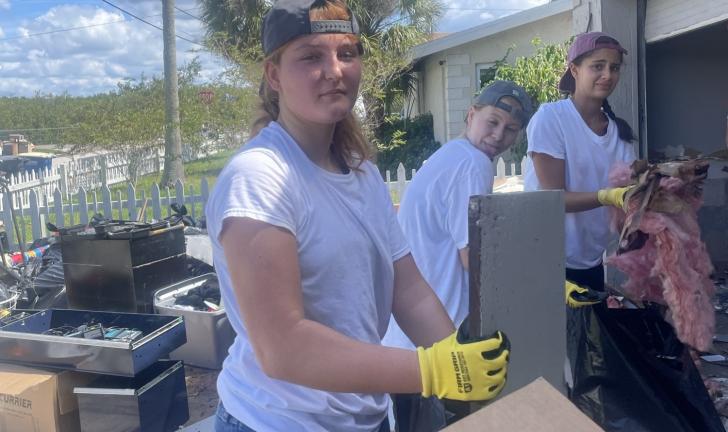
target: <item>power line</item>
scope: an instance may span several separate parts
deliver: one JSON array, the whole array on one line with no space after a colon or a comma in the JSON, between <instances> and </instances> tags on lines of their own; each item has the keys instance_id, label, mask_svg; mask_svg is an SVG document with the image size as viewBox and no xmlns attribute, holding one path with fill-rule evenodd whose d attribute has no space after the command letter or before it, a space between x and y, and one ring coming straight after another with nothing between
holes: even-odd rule
<instances>
[{"instance_id":1,"label":"power line","mask_svg":"<svg viewBox=\"0 0 728 432\"><path fill-rule=\"evenodd\" d=\"M0 39L0 42L5 41L11 40L22 39L39 36L57 33L70 31L90 28L95 27L102 26L119 23L125 22L128 20L122 19L123 20L118 20L84 26L75 27L59 29L50 31L30 34L18 36L9 37ZM146 16L149 17L160 16L161 14Z\"/></svg>"},{"instance_id":2,"label":"power line","mask_svg":"<svg viewBox=\"0 0 728 432\"><path fill-rule=\"evenodd\" d=\"M163 31L163 28L156 25L137 16L114 4L107 0L100 0L103 2L111 6L132 17L161 31ZM175 34L176 37L180 39L202 47L204 48L204 45L181 36Z\"/></svg>"},{"instance_id":3,"label":"power line","mask_svg":"<svg viewBox=\"0 0 728 432\"><path fill-rule=\"evenodd\" d=\"M205 23L205 21L199 17L196 16L190 13L186 10L180 8L176 6L173 8L187 15L204 23Z\"/></svg>"}]
</instances>

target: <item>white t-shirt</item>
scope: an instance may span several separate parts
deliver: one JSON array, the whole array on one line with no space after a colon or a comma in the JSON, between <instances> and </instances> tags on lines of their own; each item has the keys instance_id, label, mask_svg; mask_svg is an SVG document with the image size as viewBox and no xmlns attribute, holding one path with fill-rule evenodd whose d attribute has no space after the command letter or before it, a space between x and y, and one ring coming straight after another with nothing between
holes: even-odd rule
<instances>
[{"instance_id":1,"label":"white t-shirt","mask_svg":"<svg viewBox=\"0 0 728 432\"><path fill-rule=\"evenodd\" d=\"M379 344L390 319L394 277L393 262L407 254L409 250L398 223L388 191L376 167L367 161L361 167L362 171L337 174L329 172L312 163L289 134L273 121L247 144L222 171L206 206L206 213L222 298L227 307L227 315L237 335L217 381L218 392L227 412L256 431L375 431L386 416L388 399L386 394L358 394L325 392L268 377L258 364L238 308L228 269L228 264L218 237L225 217L247 217L284 228L296 236L305 316L359 341Z\"/></svg>"},{"instance_id":2,"label":"white t-shirt","mask_svg":"<svg viewBox=\"0 0 728 432\"><path fill-rule=\"evenodd\" d=\"M527 129L529 155L533 152L546 154L555 158L565 160L565 187L568 192L593 192L609 187L608 176L613 165L618 162L631 162L636 158L633 145L619 138L617 124L609 118L606 135L599 136L590 129L578 112L571 99L565 99L556 102L542 104L529 122ZM600 207L588 211L566 214L565 228L566 242L566 268L587 269L599 264L610 240L609 216L607 207ZM524 184L524 189L528 191L541 189L530 157L527 162Z\"/></svg>"},{"instance_id":3,"label":"white t-shirt","mask_svg":"<svg viewBox=\"0 0 728 432\"><path fill-rule=\"evenodd\" d=\"M411 249L415 261L424 278L437 294L454 323L458 327L468 314L469 306L468 275L461 262L458 251L468 246L468 205L471 196L492 193L494 179L491 160L464 138L457 138L447 143L435 152L415 175L407 189L399 209L398 218ZM382 344L393 347L414 348L413 344L392 319Z\"/></svg>"}]
</instances>

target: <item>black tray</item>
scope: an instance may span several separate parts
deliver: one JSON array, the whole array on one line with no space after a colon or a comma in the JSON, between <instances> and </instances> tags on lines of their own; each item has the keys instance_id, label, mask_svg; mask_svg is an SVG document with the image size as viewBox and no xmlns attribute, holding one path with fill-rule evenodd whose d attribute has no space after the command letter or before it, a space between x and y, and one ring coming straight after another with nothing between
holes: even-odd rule
<instances>
[{"instance_id":1,"label":"black tray","mask_svg":"<svg viewBox=\"0 0 728 432\"><path fill-rule=\"evenodd\" d=\"M81 432L125 432L129 431L146 432L174 432L189 419L188 403L183 366L181 361L162 360L152 365L133 378L103 376L85 387L75 387L74 392L78 398Z\"/></svg>"},{"instance_id":2,"label":"black tray","mask_svg":"<svg viewBox=\"0 0 728 432\"><path fill-rule=\"evenodd\" d=\"M75 370L79 371L132 377L186 342L185 326L182 317L145 314L53 309L42 311L6 326L0 329L0 360L5 361ZM116 326L141 330L144 335L132 342L126 342L47 335L42 334L47 330L66 325L76 327L91 321L101 324L105 328Z\"/></svg>"}]
</instances>

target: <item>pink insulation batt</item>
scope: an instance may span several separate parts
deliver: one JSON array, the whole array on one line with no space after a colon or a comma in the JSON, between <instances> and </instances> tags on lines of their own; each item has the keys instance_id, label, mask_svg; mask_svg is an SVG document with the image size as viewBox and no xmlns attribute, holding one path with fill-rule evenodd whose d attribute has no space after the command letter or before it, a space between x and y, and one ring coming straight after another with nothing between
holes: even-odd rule
<instances>
[{"instance_id":1,"label":"pink insulation batt","mask_svg":"<svg viewBox=\"0 0 728 432\"><path fill-rule=\"evenodd\" d=\"M707 351L712 343L715 321L712 299L716 290L710 278L713 269L705 245L700 238L697 211L702 204L701 198L684 193L684 181L670 177L661 179L659 187L683 199L688 205L679 213L660 213L646 210L640 222L639 229L650 236L642 248L609 257L606 263L617 268L628 276L627 282L620 289L630 299L649 301L666 305L669 309L672 322L679 340L702 351ZM630 166L622 165L614 168L610 174L610 180L615 186L628 184L631 171ZM616 228L620 228L625 220L625 213L615 210L613 219ZM639 199L633 199L627 212L634 212L639 206Z\"/></svg>"}]
</instances>

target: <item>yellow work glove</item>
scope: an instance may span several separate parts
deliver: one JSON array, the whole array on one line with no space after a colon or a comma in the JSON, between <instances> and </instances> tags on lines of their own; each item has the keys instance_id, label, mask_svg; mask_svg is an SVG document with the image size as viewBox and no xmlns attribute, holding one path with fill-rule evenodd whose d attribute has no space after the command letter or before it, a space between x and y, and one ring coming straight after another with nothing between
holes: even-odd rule
<instances>
[{"instance_id":1,"label":"yellow work glove","mask_svg":"<svg viewBox=\"0 0 728 432\"><path fill-rule=\"evenodd\" d=\"M590 306L601 302L606 299L608 293L593 290L583 287L582 287L567 280L565 283L565 299L568 306L572 308L577 308L585 306Z\"/></svg>"},{"instance_id":2,"label":"yellow work glove","mask_svg":"<svg viewBox=\"0 0 728 432\"><path fill-rule=\"evenodd\" d=\"M599 203L605 206L608 205L614 206L624 210L625 208L625 198L628 197L628 192L635 187L632 184L631 186L614 188L606 189L602 189L597 192L597 196Z\"/></svg>"},{"instance_id":3,"label":"yellow work glove","mask_svg":"<svg viewBox=\"0 0 728 432\"><path fill-rule=\"evenodd\" d=\"M496 397L505 385L510 345L505 335L498 331L488 338L468 339L466 332L466 323L463 323L458 331L428 348L417 348L422 382L422 397L436 396L441 399L450 399L464 401L484 401Z\"/></svg>"}]
</instances>

